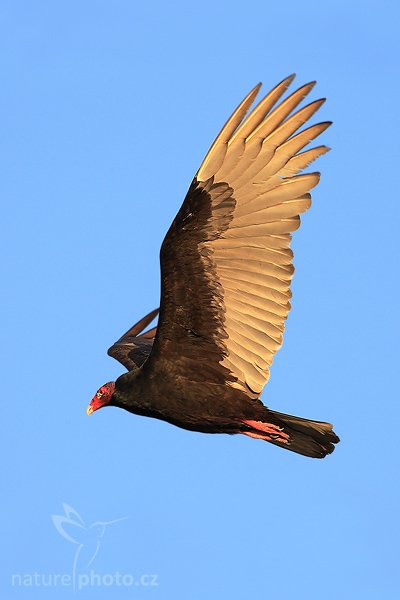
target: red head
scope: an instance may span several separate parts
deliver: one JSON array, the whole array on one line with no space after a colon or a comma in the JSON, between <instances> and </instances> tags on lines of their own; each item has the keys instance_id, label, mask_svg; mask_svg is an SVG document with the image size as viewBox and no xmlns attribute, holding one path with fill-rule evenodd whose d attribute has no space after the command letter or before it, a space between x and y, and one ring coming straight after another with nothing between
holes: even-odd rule
<instances>
[{"instance_id":1,"label":"red head","mask_svg":"<svg viewBox=\"0 0 400 600\"><path fill-rule=\"evenodd\" d=\"M111 400L114 393L115 387L115 382L109 382L100 387L91 401L87 409L87 414L90 415L95 411L100 408L104 406L109 404Z\"/></svg>"}]
</instances>

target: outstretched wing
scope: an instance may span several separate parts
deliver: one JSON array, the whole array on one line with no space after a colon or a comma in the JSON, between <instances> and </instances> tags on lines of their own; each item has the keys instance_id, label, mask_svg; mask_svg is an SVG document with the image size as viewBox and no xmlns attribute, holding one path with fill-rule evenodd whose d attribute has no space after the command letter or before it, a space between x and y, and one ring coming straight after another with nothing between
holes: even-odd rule
<instances>
[{"instance_id":1,"label":"outstretched wing","mask_svg":"<svg viewBox=\"0 0 400 600\"><path fill-rule=\"evenodd\" d=\"M155 327L143 333L142 332L153 320L159 314L159 309L155 309L140 320L132 327L116 342L108 350L108 355L116 359L130 371L137 370L146 360L150 354L157 328Z\"/></svg>"},{"instance_id":2,"label":"outstretched wing","mask_svg":"<svg viewBox=\"0 0 400 600\"><path fill-rule=\"evenodd\" d=\"M310 207L311 201L309 192L319 181L319 173L297 174L328 149L325 145L302 151L304 147L331 124L324 121L294 134L318 109L325 100L317 100L291 114L313 87L314 82L303 86L273 108L292 80L293 75L283 81L267 94L248 116L244 118L260 87L256 86L233 113L208 152L162 245L161 254L162 293L158 328L152 352L144 368L165 372L173 364L174 372L188 379L224 383L239 389L256 399L269 377L269 369L275 354L281 346L285 320L290 309L290 285L294 269L292 263L293 254L290 249L291 233L301 225L299 215Z\"/></svg>"}]
</instances>

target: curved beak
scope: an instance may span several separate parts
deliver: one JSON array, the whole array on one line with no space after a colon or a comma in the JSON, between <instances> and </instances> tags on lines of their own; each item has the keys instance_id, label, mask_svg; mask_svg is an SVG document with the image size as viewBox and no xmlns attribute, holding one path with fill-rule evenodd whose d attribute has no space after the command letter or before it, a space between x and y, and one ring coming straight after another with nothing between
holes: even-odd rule
<instances>
[{"instance_id":1,"label":"curved beak","mask_svg":"<svg viewBox=\"0 0 400 600\"><path fill-rule=\"evenodd\" d=\"M88 406L86 411L88 416L90 416L94 411L91 405L91 404Z\"/></svg>"}]
</instances>

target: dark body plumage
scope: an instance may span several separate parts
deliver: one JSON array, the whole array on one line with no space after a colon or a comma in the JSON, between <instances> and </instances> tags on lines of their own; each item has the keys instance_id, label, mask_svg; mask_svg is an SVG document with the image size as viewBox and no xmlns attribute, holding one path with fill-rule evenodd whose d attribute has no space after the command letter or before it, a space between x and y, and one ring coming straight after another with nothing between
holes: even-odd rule
<instances>
[{"instance_id":1,"label":"dark body plumage","mask_svg":"<svg viewBox=\"0 0 400 600\"><path fill-rule=\"evenodd\" d=\"M268 376L274 354L281 345L284 321L290 308L290 283L293 273L290 233L299 226L299 214L310 206L309 190L318 182L319 174L293 175L328 149L320 147L298 154L299 150L329 125L323 122L295 136L289 136L318 109L322 101L315 102L286 118L313 85L304 86L271 112L271 108L290 82L289 77L268 94L247 118L242 120L259 88L252 91L233 114L214 143L191 185L186 197L163 242L160 255L161 269L161 300L157 327L144 334L140 333L158 313L153 311L130 330L109 350L109 354L124 364L129 371L117 379L110 405L118 406L136 414L158 418L186 429L209 433L244 433L308 456L322 457L331 452L338 440L330 424L277 413L264 406L259 397Z\"/></svg>"}]
</instances>

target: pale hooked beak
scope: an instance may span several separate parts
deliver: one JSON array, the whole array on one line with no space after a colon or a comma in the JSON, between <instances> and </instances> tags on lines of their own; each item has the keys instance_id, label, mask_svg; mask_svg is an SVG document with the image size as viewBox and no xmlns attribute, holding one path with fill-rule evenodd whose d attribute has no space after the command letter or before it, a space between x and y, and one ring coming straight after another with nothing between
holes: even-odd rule
<instances>
[{"instance_id":1,"label":"pale hooked beak","mask_svg":"<svg viewBox=\"0 0 400 600\"><path fill-rule=\"evenodd\" d=\"M88 406L86 411L88 416L90 416L94 411L91 405Z\"/></svg>"}]
</instances>

